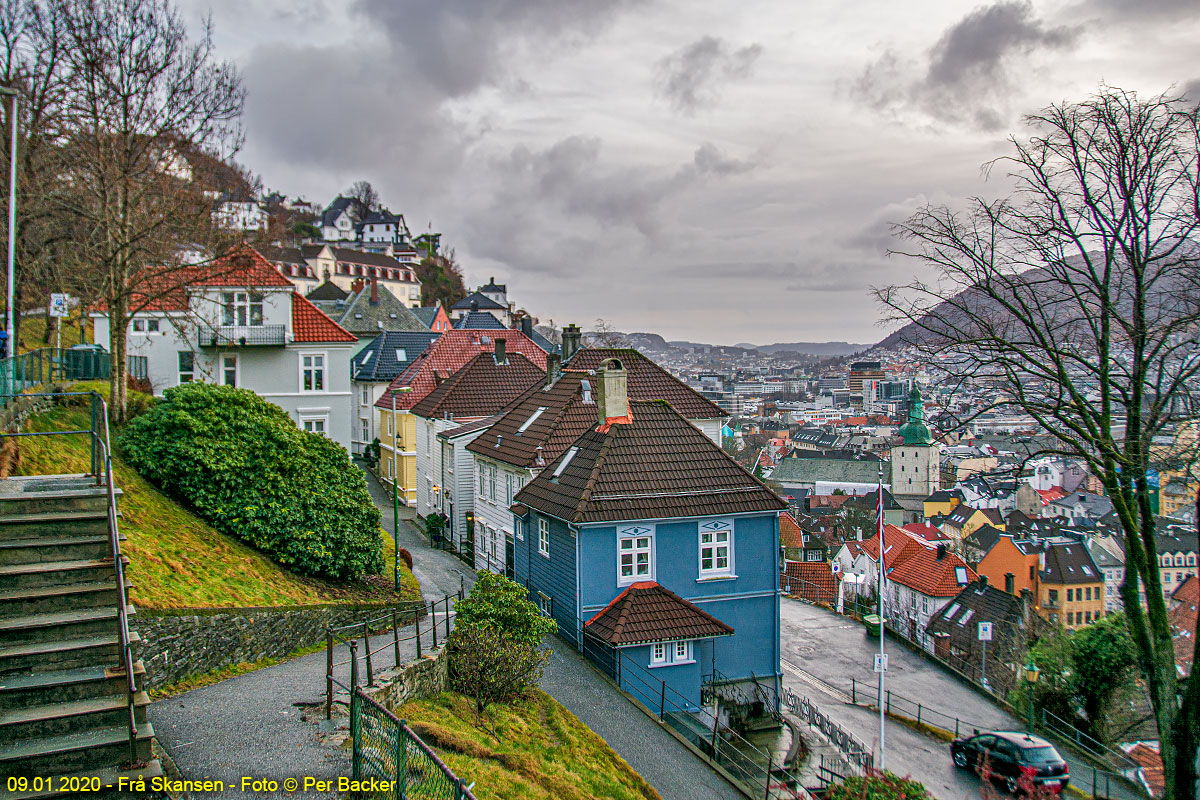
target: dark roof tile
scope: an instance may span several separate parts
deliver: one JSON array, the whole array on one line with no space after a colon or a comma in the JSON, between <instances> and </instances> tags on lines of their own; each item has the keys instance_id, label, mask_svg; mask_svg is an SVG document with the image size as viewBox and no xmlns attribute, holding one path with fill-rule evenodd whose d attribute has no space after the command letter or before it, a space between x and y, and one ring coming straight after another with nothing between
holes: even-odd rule
<instances>
[{"instance_id":1,"label":"dark roof tile","mask_svg":"<svg viewBox=\"0 0 1200 800\"><path fill-rule=\"evenodd\" d=\"M735 631L732 627L653 581L633 583L619 594L604 608L585 623L585 631L617 647L658 642L709 638L732 635Z\"/></svg>"}]
</instances>

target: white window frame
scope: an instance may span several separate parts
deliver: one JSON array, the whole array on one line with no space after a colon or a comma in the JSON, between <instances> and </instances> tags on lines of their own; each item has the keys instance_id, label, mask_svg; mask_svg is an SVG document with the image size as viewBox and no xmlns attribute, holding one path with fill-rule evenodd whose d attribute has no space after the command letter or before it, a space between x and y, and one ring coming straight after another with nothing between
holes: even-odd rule
<instances>
[{"instance_id":1,"label":"white window frame","mask_svg":"<svg viewBox=\"0 0 1200 800\"><path fill-rule=\"evenodd\" d=\"M302 415L299 420L301 430L308 432L318 433L327 437L329 436L329 419L328 415ZM322 427L321 431L314 430L310 431L305 423L320 423Z\"/></svg>"},{"instance_id":2,"label":"white window frame","mask_svg":"<svg viewBox=\"0 0 1200 800\"><path fill-rule=\"evenodd\" d=\"M550 554L550 541L548 520L543 517L538 517L538 553L549 560Z\"/></svg>"},{"instance_id":3,"label":"white window frame","mask_svg":"<svg viewBox=\"0 0 1200 800\"><path fill-rule=\"evenodd\" d=\"M220 357L220 381L222 386L231 386L235 388L240 387L241 383L240 376L240 359L236 353L222 353ZM228 369L227 360L232 358L233 366L233 377L234 381L231 385L227 379L228 375L227 371Z\"/></svg>"},{"instance_id":4,"label":"white window frame","mask_svg":"<svg viewBox=\"0 0 1200 800\"><path fill-rule=\"evenodd\" d=\"M666 642L655 642L650 645L650 666L663 666L670 663L668 658L669 652Z\"/></svg>"},{"instance_id":5,"label":"white window frame","mask_svg":"<svg viewBox=\"0 0 1200 800\"><path fill-rule=\"evenodd\" d=\"M492 501L497 501L497 465L489 465L488 472L488 499Z\"/></svg>"},{"instance_id":6,"label":"white window frame","mask_svg":"<svg viewBox=\"0 0 1200 800\"><path fill-rule=\"evenodd\" d=\"M363 385L361 389L361 405L369 405L370 395L370 389L368 385Z\"/></svg>"},{"instance_id":7,"label":"white window frame","mask_svg":"<svg viewBox=\"0 0 1200 800\"><path fill-rule=\"evenodd\" d=\"M360 425L360 433L362 442L366 444L370 443L370 419L365 417L359 417Z\"/></svg>"},{"instance_id":8,"label":"white window frame","mask_svg":"<svg viewBox=\"0 0 1200 800\"><path fill-rule=\"evenodd\" d=\"M734 522L728 518L699 523L698 532L698 556L699 578L702 579L734 577ZM724 566L720 565L722 549L724 552ZM710 552L708 558L710 565L706 568L706 552Z\"/></svg>"},{"instance_id":9,"label":"white window frame","mask_svg":"<svg viewBox=\"0 0 1200 800\"><path fill-rule=\"evenodd\" d=\"M479 490L478 495L480 499L484 499L486 496L485 492L486 486L486 473L488 465L486 464L480 464L478 478L479 476Z\"/></svg>"},{"instance_id":10,"label":"white window frame","mask_svg":"<svg viewBox=\"0 0 1200 800\"><path fill-rule=\"evenodd\" d=\"M648 666L652 668L695 663L693 641L689 640L655 642L650 644L650 658Z\"/></svg>"},{"instance_id":11,"label":"white window frame","mask_svg":"<svg viewBox=\"0 0 1200 800\"><path fill-rule=\"evenodd\" d=\"M547 595L540 591L537 591L537 605L540 612L547 617L552 617L553 599L551 596Z\"/></svg>"},{"instance_id":12,"label":"white window frame","mask_svg":"<svg viewBox=\"0 0 1200 800\"><path fill-rule=\"evenodd\" d=\"M617 528L616 569L618 586L627 586L640 581L655 580L656 563L655 552L655 527L651 525L629 525ZM623 575L623 556L626 552L630 555L631 575ZM638 573L640 553L646 555L646 572ZM632 546L625 548L624 542L631 542Z\"/></svg>"},{"instance_id":13,"label":"white window frame","mask_svg":"<svg viewBox=\"0 0 1200 800\"><path fill-rule=\"evenodd\" d=\"M179 384L194 382L196 379L196 355L195 351L188 350L184 351L177 351L177 375ZM191 370L184 370L183 366L180 362L180 357L186 355L191 357ZM187 380L183 380L186 375Z\"/></svg>"},{"instance_id":14,"label":"white window frame","mask_svg":"<svg viewBox=\"0 0 1200 800\"><path fill-rule=\"evenodd\" d=\"M512 473L505 471L505 492L506 502L508 506L511 506L513 502L514 488L514 482Z\"/></svg>"},{"instance_id":15,"label":"white window frame","mask_svg":"<svg viewBox=\"0 0 1200 800\"><path fill-rule=\"evenodd\" d=\"M322 394L328 391L329 381L328 382L329 360L327 351L302 351L298 353L299 381L298 387L300 392L306 394ZM319 371L321 388L305 388L306 370L311 370L314 376L318 374L318 368L316 364L306 366L305 358L321 357ZM311 385L316 386L315 379Z\"/></svg>"},{"instance_id":16,"label":"white window frame","mask_svg":"<svg viewBox=\"0 0 1200 800\"><path fill-rule=\"evenodd\" d=\"M264 325L264 297L261 293L240 291L222 293L222 325L228 327L258 327ZM254 314L257 308L257 316Z\"/></svg>"},{"instance_id":17,"label":"white window frame","mask_svg":"<svg viewBox=\"0 0 1200 800\"><path fill-rule=\"evenodd\" d=\"M515 539L519 541L524 541L523 527L522 519L515 519L514 523L514 527Z\"/></svg>"}]
</instances>

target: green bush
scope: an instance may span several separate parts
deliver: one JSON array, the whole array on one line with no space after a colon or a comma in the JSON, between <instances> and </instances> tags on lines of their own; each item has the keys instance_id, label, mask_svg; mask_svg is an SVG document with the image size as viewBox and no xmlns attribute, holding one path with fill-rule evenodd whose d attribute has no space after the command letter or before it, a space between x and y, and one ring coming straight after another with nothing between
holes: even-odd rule
<instances>
[{"instance_id":1,"label":"green bush","mask_svg":"<svg viewBox=\"0 0 1200 800\"><path fill-rule=\"evenodd\" d=\"M187 504L217 529L244 541L298 573L339 580L350 580L383 571L381 516L370 497L363 474L352 465L344 448L323 436L301 431L283 410L247 390L193 383L166 390L164 399L128 424L119 441L126 460L144 477Z\"/></svg>"},{"instance_id":2,"label":"green bush","mask_svg":"<svg viewBox=\"0 0 1200 800\"><path fill-rule=\"evenodd\" d=\"M933 800L924 785L910 778L901 778L889 772L876 771L865 777L857 776L846 778L844 783L830 786L826 794L827 800Z\"/></svg>"},{"instance_id":3,"label":"green bush","mask_svg":"<svg viewBox=\"0 0 1200 800\"><path fill-rule=\"evenodd\" d=\"M484 624L493 625L502 635L532 647L539 647L545 635L557 631L556 621L541 614L536 605L529 601L527 590L519 584L501 575L485 571L479 571L477 580L468 596L456 605L456 627Z\"/></svg>"}]
</instances>

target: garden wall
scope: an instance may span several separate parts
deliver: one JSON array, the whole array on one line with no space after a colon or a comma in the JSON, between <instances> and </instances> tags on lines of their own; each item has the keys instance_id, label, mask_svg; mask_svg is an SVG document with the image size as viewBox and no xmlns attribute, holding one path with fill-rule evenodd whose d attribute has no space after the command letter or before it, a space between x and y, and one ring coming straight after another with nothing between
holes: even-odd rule
<instances>
[{"instance_id":1,"label":"garden wall","mask_svg":"<svg viewBox=\"0 0 1200 800\"><path fill-rule=\"evenodd\" d=\"M412 605L380 604L338 605L336 604L282 607L151 610L140 609L130 619L130 627L141 635L142 641L135 646L135 656L144 661L148 689L176 683L187 677L242 663L254 663L266 658L284 657L302 648L324 642L327 627L346 625L382 615L393 607L402 612L401 624L412 619Z\"/></svg>"}]
</instances>

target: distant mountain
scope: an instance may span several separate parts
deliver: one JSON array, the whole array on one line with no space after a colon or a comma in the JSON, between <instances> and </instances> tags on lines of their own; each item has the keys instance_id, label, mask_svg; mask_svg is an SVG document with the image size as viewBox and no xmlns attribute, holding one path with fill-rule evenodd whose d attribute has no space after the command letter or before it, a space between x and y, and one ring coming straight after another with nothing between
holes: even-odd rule
<instances>
[{"instance_id":1,"label":"distant mountain","mask_svg":"<svg viewBox=\"0 0 1200 800\"><path fill-rule=\"evenodd\" d=\"M647 332L637 332L624 335L631 345L645 351L666 353L675 350L685 350L701 348L717 348L729 355L758 353L768 355L784 353L795 353L801 355L826 357L847 355L863 351L869 348L870 344L858 344L843 342L808 342L778 343L760 346L748 343L740 343L732 345L718 345L680 340L667 341L659 334Z\"/></svg>"}]
</instances>

